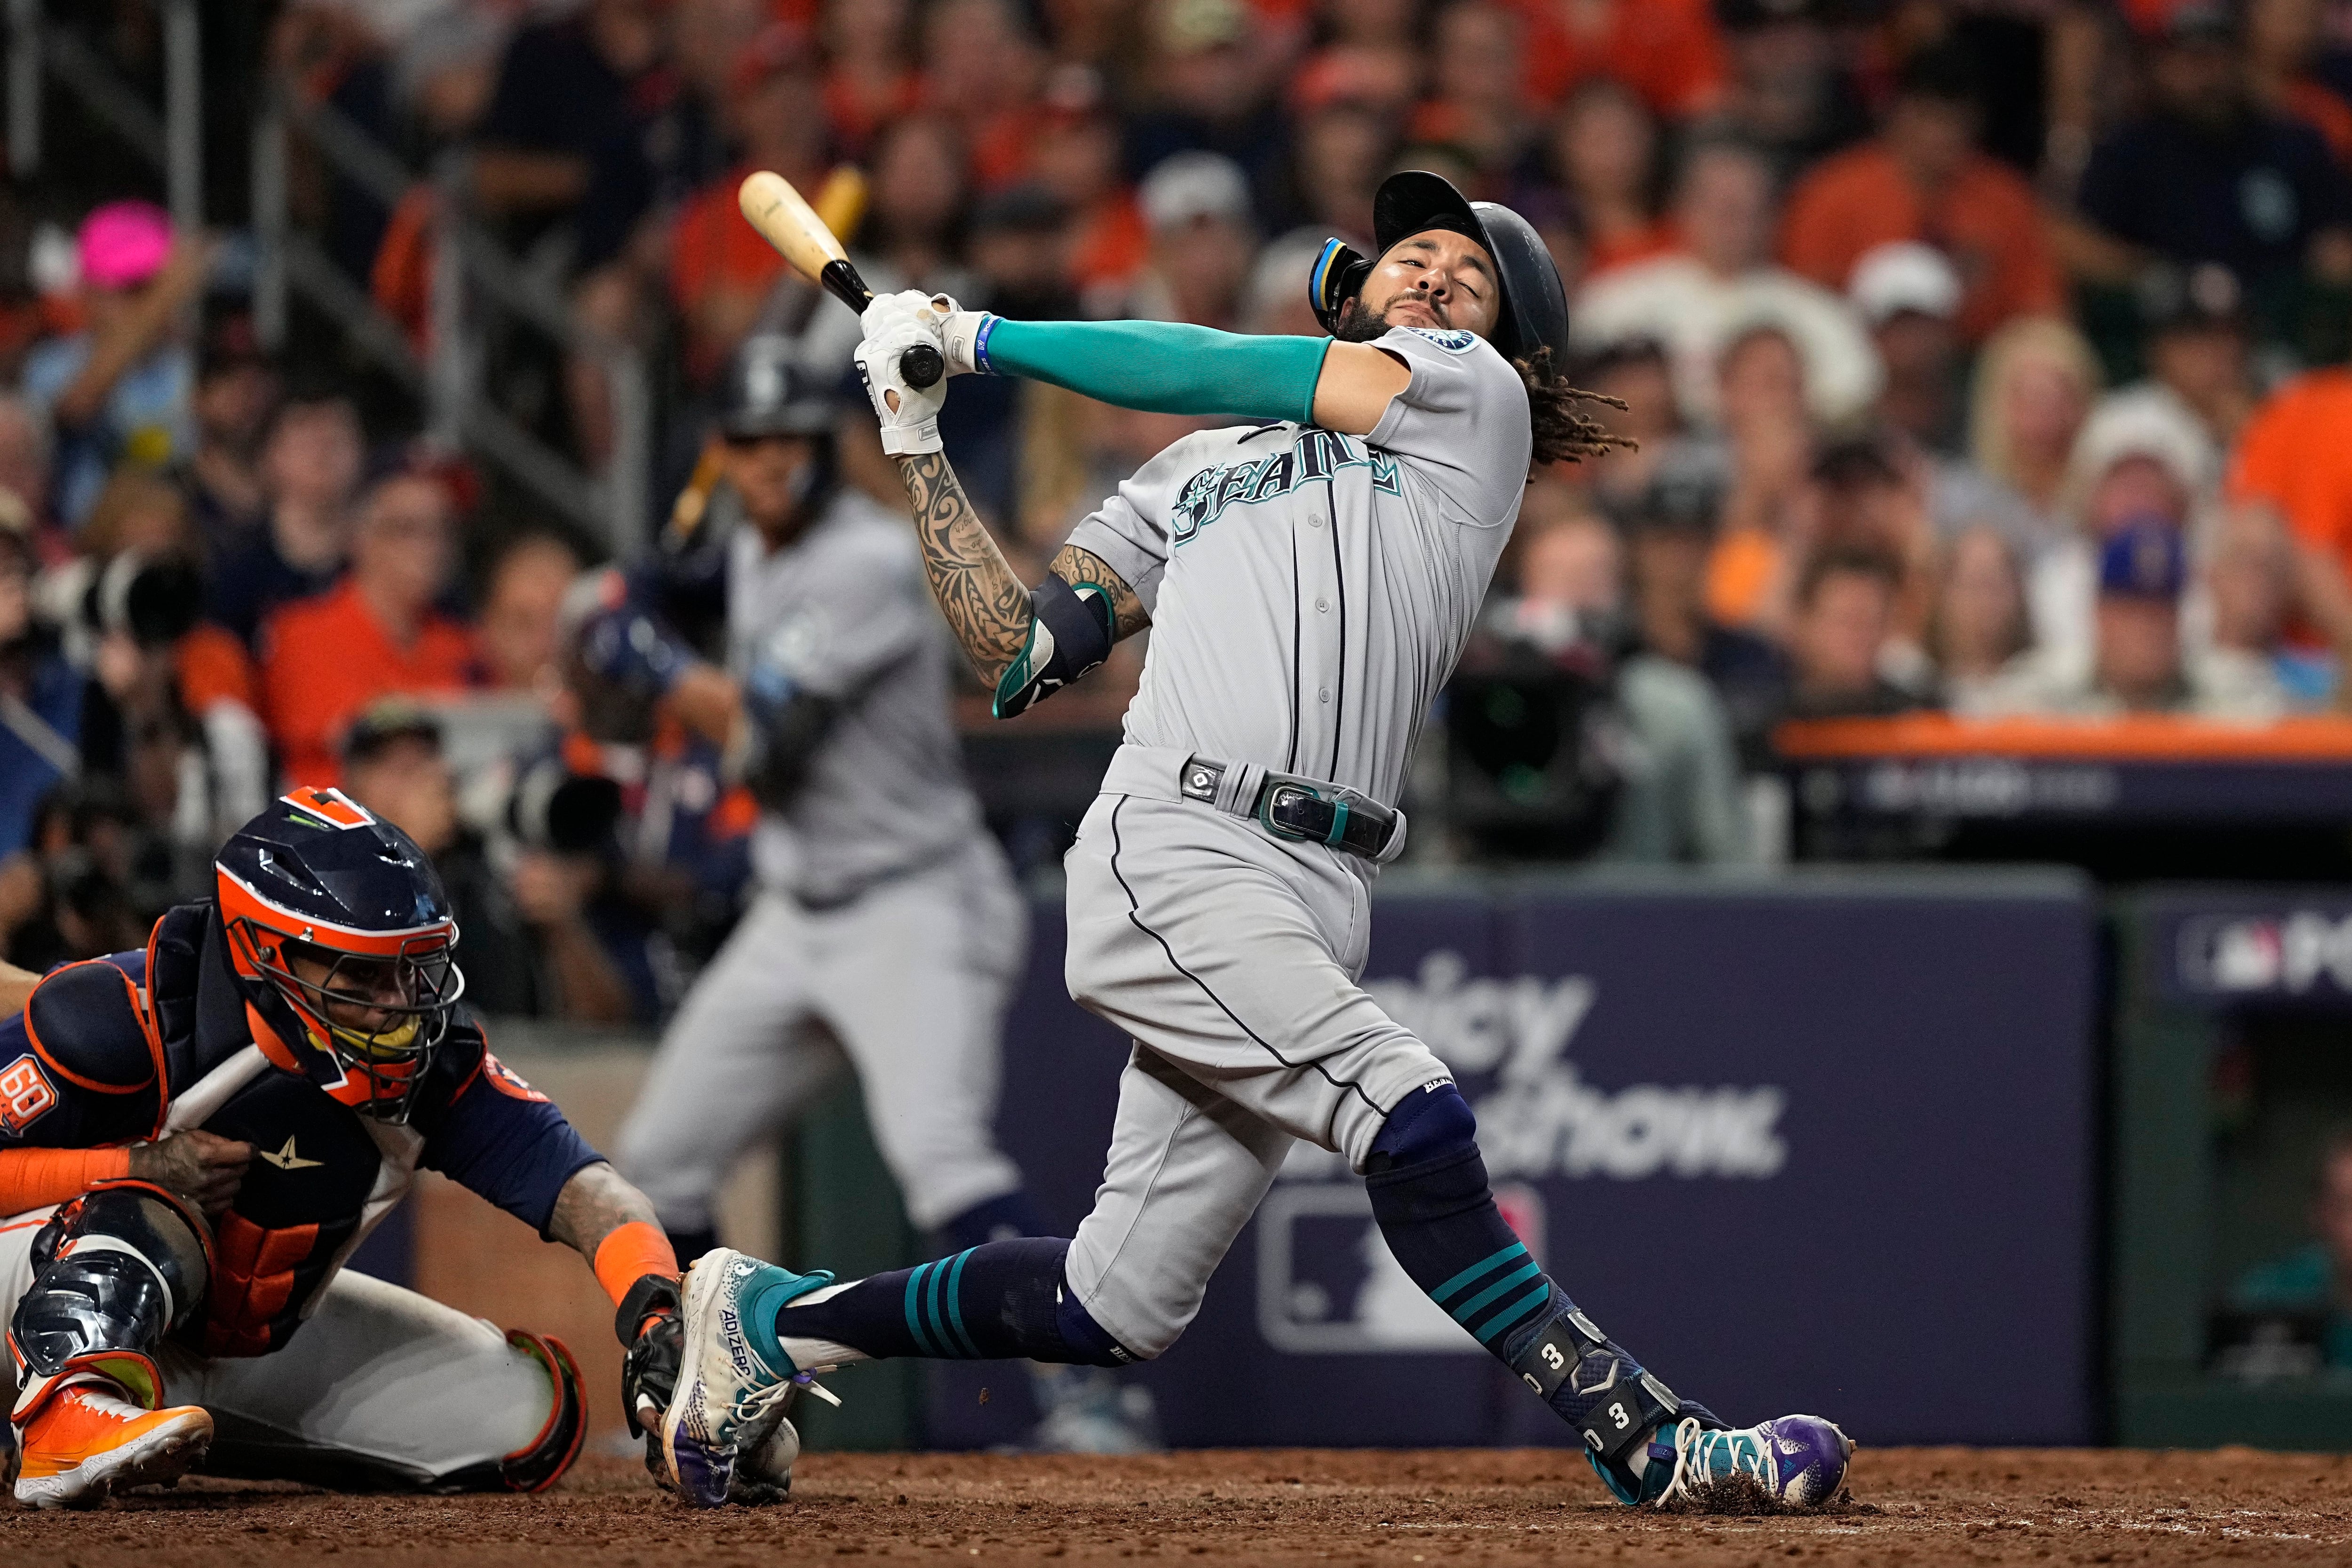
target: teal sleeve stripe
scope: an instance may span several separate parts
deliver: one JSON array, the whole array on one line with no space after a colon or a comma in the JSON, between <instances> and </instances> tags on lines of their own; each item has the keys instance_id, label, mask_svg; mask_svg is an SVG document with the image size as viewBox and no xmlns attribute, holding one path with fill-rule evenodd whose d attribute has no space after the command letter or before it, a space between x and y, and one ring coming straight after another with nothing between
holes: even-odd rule
<instances>
[{"instance_id":1,"label":"teal sleeve stripe","mask_svg":"<svg viewBox=\"0 0 2352 1568\"><path fill-rule=\"evenodd\" d=\"M1524 1295L1515 1300L1482 1323L1472 1328L1471 1332L1483 1342L1491 1343L1495 1336L1503 1329L1517 1321L1528 1312L1549 1300L1552 1288L1551 1282L1547 1278Z\"/></svg>"},{"instance_id":2,"label":"teal sleeve stripe","mask_svg":"<svg viewBox=\"0 0 2352 1568\"><path fill-rule=\"evenodd\" d=\"M1452 1315L1465 1325L1489 1304L1538 1275L1541 1271L1538 1264L1530 1258L1523 1267L1496 1281L1483 1291L1451 1309Z\"/></svg>"},{"instance_id":3,"label":"teal sleeve stripe","mask_svg":"<svg viewBox=\"0 0 2352 1568\"><path fill-rule=\"evenodd\" d=\"M980 1359L980 1352L975 1342L965 1330L961 1321L960 1293L961 1275L972 1249L968 1249L954 1258L945 1286L950 1324L955 1339L966 1356L971 1359Z\"/></svg>"},{"instance_id":4,"label":"teal sleeve stripe","mask_svg":"<svg viewBox=\"0 0 2352 1568\"><path fill-rule=\"evenodd\" d=\"M919 1311L919 1295L927 1268L918 1268L909 1275L906 1289L905 1307L906 1321L911 1336L923 1355L937 1357L939 1353L931 1345L923 1329Z\"/></svg>"},{"instance_id":5,"label":"teal sleeve stripe","mask_svg":"<svg viewBox=\"0 0 2352 1568\"><path fill-rule=\"evenodd\" d=\"M986 342L987 366L997 373L1045 382L1127 409L1178 415L1311 422L1315 389L1330 339L1244 335L1181 323L1150 321L999 321Z\"/></svg>"},{"instance_id":6,"label":"teal sleeve stripe","mask_svg":"<svg viewBox=\"0 0 2352 1568\"><path fill-rule=\"evenodd\" d=\"M1442 1305L1446 1299L1490 1270L1513 1259L1528 1256L1524 1245L1517 1241L1448 1279L1431 1292L1432 1298Z\"/></svg>"}]
</instances>

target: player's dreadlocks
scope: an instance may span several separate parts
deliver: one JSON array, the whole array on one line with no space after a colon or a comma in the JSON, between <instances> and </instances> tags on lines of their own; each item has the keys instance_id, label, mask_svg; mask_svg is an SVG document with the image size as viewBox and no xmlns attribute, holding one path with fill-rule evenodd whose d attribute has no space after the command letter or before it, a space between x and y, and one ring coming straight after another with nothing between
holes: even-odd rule
<instances>
[{"instance_id":1,"label":"player's dreadlocks","mask_svg":"<svg viewBox=\"0 0 2352 1568\"><path fill-rule=\"evenodd\" d=\"M1565 375L1553 369L1551 348L1543 345L1532 354L1511 362L1519 374L1529 397L1533 437L1532 466L1540 467L1559 461L1574 461L1601 457L1614 447L1636 448L1633 439L1612 433L1580 408L1580 404L1596 404L1622 411L1628 406L1620 399L1573 386Z\"/></svg>"},{"instance_id":2,"label":"player's dreadlocks","mask_svg":"<svg viewBox=\"0 0 2352 1568\"><path fill-rule=\"evenodd\" d=\"M1530 403L1533 437L1532 468L1560 461L1597 458L1616 447L1635 448L1633 439L1612 433L1577 406L1587 402L1622 410L1627 406L1615 397L1574 387L1553 368L1551 349L1546 344L1530 355L1511 361L1524 383ZM1374 342L1391 329L1388 320L1367 311L1360 294L1346 300L1331 333L1340 342Z\"/></svg>"}]
</instances>

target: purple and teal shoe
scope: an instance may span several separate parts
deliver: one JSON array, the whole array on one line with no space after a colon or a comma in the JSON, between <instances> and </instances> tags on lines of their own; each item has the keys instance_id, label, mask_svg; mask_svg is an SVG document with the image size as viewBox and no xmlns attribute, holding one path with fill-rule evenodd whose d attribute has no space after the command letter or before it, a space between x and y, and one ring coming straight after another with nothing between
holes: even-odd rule
<instances>
[{"instance_id":1,"label":"purple and teal shoe","mask_svg":"<svg viewBox=\"0 0 2352 1568\"><path fill-rule=\"evenodd\" d=\"M730 1501L740 1454L748 1447L763 1462L783 1439L782 1414L796 1387L809 1385L807 1377L784 1352L775 1333L775 1313L789 1301L830 1284L835 1276L820 1271L802 1276L730 1249L718 1248L704 1254L688 1272L683 1293L683 1356L676 1392L664 1415L661 1430L663 1453L680 1495L694 1507L719 1507ZM797 1454L797 1434L789 1446Z\"/></svg>"},{"instance_id":2,"label":"purple and teal shoe","mask_svg":"<svg viewBox=\"0 0 2352 1568\"><path fill-rule=\"evenodd\" d=\"M1672 1460L1665 1486L1648 1500L1662 1508L1679 1500L1706 1505L1709 1488L1745 1477L1770 1499L1790 1509L1820 1507L1838 1495L1846 1478L1853 1445L1832 1422L1808 1415L1790 1415L1742 1429L1709 1429L1696 1418L1684 1418L1668 1434L1663 1429L1651 1438L1649 1469L1654 1473Z\"/></svg>"}]
</instances>

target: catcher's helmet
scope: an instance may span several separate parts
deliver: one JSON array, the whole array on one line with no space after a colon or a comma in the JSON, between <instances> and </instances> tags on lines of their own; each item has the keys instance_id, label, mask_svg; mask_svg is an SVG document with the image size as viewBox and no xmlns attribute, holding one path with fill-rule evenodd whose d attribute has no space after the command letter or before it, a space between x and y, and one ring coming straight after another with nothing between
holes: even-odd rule
<instances>
[{"instance_id":1,"label":"catcher's helmet","mask_svg":"<svg viewBox=\"0 0 2352 1568\"><path fill-rule=\"evenodd\" d=\"M1375 239L1381 256L1402 240L1433 228L1462 234L1481 245L1496 261L1503 299L1491 341L1507 358L1519 359L1549 347L1556 368L1565 363L1569 350L1569 310L1559 273L1540 237L1522 216L1500 204L1469 201L1444 176L1426 171L1402 171L1386 178L1373 199ZM1376 263L1337 238L1327 241L1309 275L1309 299L1326 331L1336 331L1346 301L1359 294Z\"/></svg>"},{"instance_id":2,"label":"catcher's helmet","mask_svg":"<svg viewBox=\"0 0 2352 1568\"><path fill-rule=\"evenodd\" d=\"M433 1052L443 1037L465 982L452 957L459 935L439 878L423 850L400 829L376 817L338 790L304 787L284 796L233 835L215 858L217 904L230 961L256 1042L274 1065L303 1076L361 1113L392 1122L405 1121Z\"/></svg>"}]
</instances>

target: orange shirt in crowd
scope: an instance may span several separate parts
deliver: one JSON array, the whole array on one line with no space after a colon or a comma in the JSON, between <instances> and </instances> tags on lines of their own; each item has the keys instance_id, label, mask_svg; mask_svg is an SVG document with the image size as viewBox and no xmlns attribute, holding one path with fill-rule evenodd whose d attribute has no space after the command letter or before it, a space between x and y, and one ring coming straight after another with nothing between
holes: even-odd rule
<instances>
[{"instance_id":1,"label":"orange shirt in crowd","mask_svg":"<svg viewBox=\"0 0 2352 1568\"><path fill-rule=\"evenodd\" d=\"M256 708L252 663L244 643L235 634L214 623L199 623L174 648L174 668L183 704L189 713L202 715L216 701L229 700L249 709Z\"/></svg>"},{"instance_id":2,"label":"orange shirt in crowd","mask_svg":"<svg viewBox=\"0 0 2352 1568\"><path fill-rule=\"evenodd\" d=\"M782 257L740 216L737 190L749 169L738 168L697 190L684 204L671 235L669 272L673 298L684 311L714 285L762 293L787 268Z\"/></svg>"},{"instance_id":3,"label":"orange shirt in crowd","mask_svg":"<svg viewBox=\"0 0 2352 1568\"><path fill-rule=\"evenodd\" d=\"M2062 313L2067 305L2061 276L2049 248L2038 203L2024 179L1987 155L1975 154L1948 188L1931 201L1911 184L1885 148L1869 143L1824 161L1799 182L1790 197L1782 232L1782 259L1789 268L1842 294L1860 257L1881 244L1911 239L1937 246L1950 257L1965 286L1958 324L1973 342L2014 315Z\"/></svg>"},{"instance_id":4,"label":"orange shirt in crowd","mask_svg":"<svg viewBox=\"0 0 2352 1568\"><path fill-rule=\"evenodd\" d=\"M1728 77L1725 51L1710 0L1512 0L1526 18L1527 92L1538 103L1554 103L1582 81L1602 74L1616 78L1636 90L1657 114L1675 119L1686 118L1716 106Z\"/></svg>"},{"instance_id":5,"label":"orange shirt in crowd","mask_svg":"<svg viewBox=\"0 0 2352 1568\"><path fill-rule=\"evenodd\" d=\"M1719 625L1741 628L1755 624L1762 612L1766 592L1780 568L1783 551L1779 540L1764 530L1742 527L1727 531L1715 543L1706 564L1704 596L1708 616Z\"/></svg>"},{"instance_id":6,"label":"orange shirt in crowd","mask_svg":"<svg viewBox=\"0 0 2352 1568\"><path fill-rule=\"evenodd\" d=\"M1150 231L1132 192L1122 192L1080 215L1073 228L1070 266L1073 278L1081 291L1126 285L1141 270L1150 250Z\"/></svg>"},{"instance_id":7,"label":"orange shirt in crowd","mask_svg":"<svg viewBox=\"0 0 2352 1568\"><path fill-rule=\"evenodd\" d=\"M2256 410L2241 434L2228 484L2233 499L2266 501L2283 512L2297 539L2308 547L2333 555L2352 578L2352 371L2325 368L2288 382Z\"/></svg>"},{"instance_id":8,"label":"orange shirt in crowd","mask_svg":"<svg viewBox=\"0 0 2352 1568\"><path fill-rule=\"evenodd\" d=\"M472 636L462 625L431 613L412 644L400 647L368 609L349 579L332 591L284 606L266 623L261 639L260 681L261 716L290 780L299 784L332 785L341 777L337 749L348 723L373 702L391 695L457 691L467 686L474 652Z\"/></svg>"}]
</instances>

